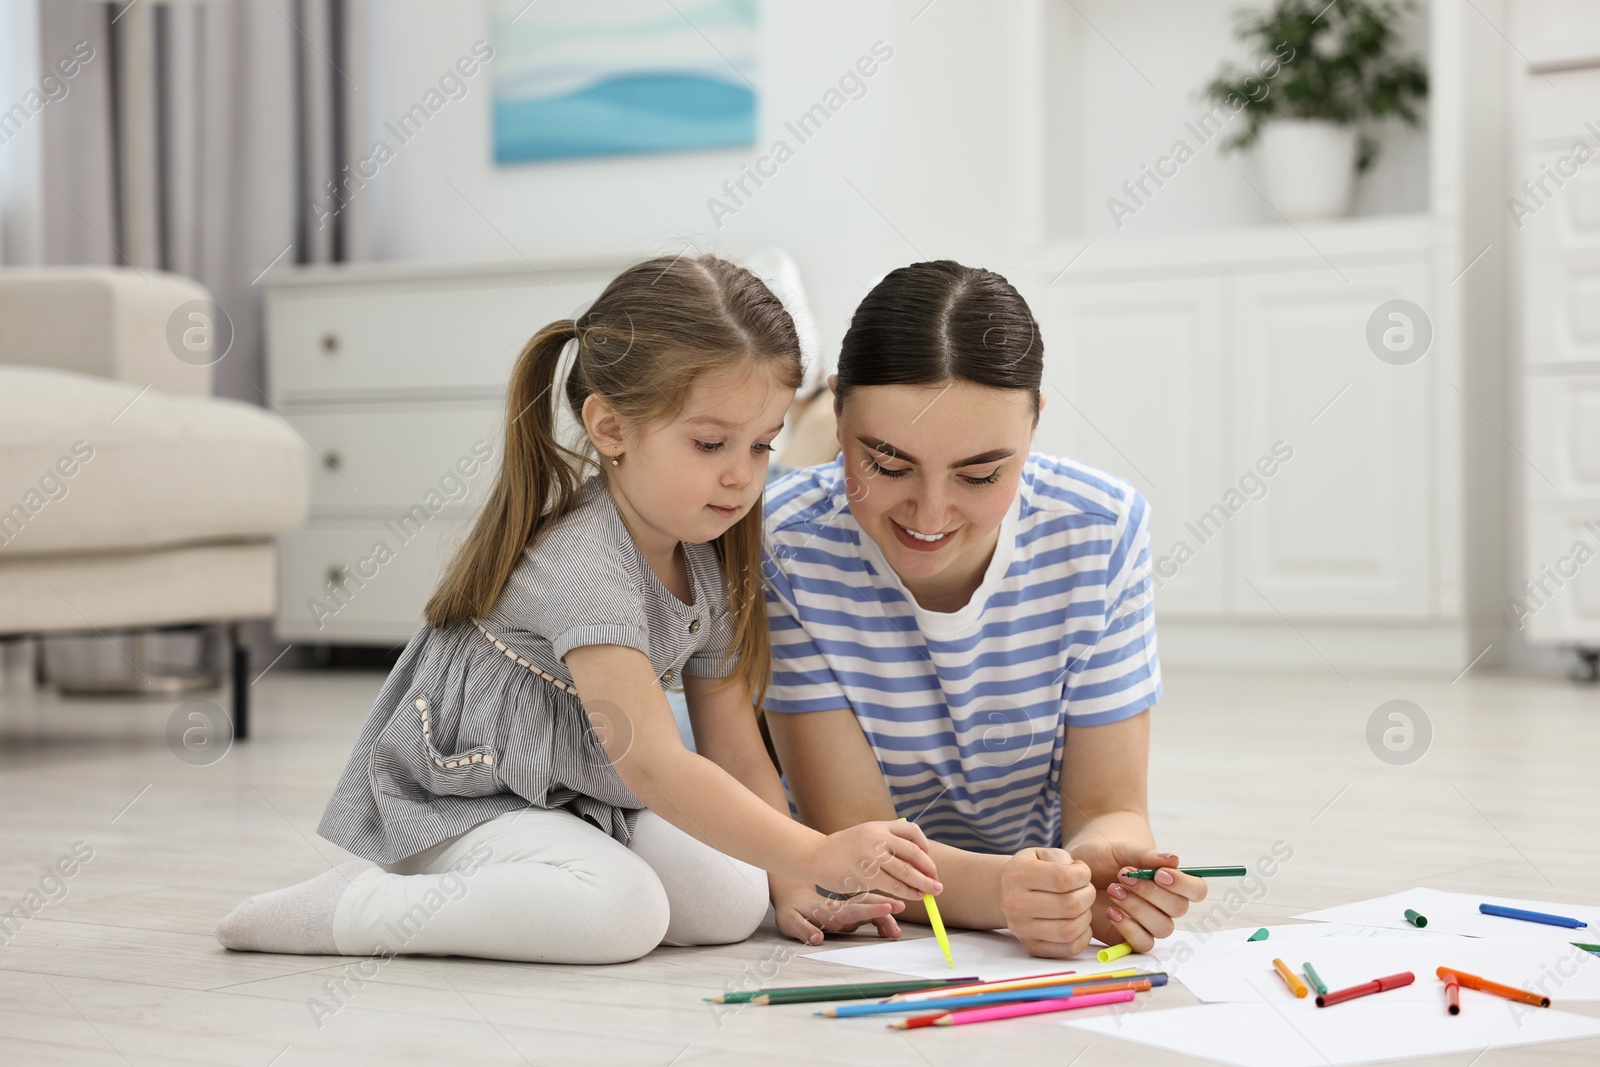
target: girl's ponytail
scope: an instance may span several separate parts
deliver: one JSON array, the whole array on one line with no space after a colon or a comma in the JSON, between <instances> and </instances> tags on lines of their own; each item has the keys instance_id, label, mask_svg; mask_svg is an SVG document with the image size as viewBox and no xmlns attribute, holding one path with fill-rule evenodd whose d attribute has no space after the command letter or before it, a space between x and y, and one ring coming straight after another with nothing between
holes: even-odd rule
<instances>
[{"instance_id":1,"label":"girl's ponytail","mask_svg":"<svg viewBox=\"0 0 1600 1067\"><path fill-rule=\"evenodd\" d=\"M487 615L539 527L569 512L581 487L574 459L581 463L585 457L559 444L555 411L556 376L566 344L579 336L574 320L560 320L545 327L527 342L514 365L507 396L507 420L500 472L487 503L426 606L425 619L435 628Z\"/></svg>"}]
</instances>

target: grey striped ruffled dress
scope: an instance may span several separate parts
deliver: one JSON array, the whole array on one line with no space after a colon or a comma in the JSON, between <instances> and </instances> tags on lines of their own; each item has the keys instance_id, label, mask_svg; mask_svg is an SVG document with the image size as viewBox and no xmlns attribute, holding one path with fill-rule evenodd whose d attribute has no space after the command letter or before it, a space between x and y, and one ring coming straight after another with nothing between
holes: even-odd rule
<instances>
[{"instance_id":1,"label":"grey striped ruffled dress","mask_svg":"<svg viewBox=\"0 0 1600 1067\"><path fill-rule=\"evenodd\" d=\"M734 634L720 562L710 544L683 543L694 601L687 606L664 588L639 553L600 479L589 479L577 508L541 534L525 553L488 617L436 629L425 624L414 634L380 692L317 830L323 837L374 863L393 863L507 811L530 806L572 811L626 844L643 805L621 781L591 727L562 658L571 648L602 643L630 646L646 654L663 685L673 685L681 674L726 677Z\"/></svg>"}]
</instances>

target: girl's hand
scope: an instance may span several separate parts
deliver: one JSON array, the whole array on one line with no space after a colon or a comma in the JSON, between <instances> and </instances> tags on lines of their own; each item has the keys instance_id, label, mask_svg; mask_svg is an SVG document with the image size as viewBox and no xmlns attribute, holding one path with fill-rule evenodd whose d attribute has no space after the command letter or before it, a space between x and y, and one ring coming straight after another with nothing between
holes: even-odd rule
<instances>
[{"instance_id":1,"label":"girl's hand","mask_svg":"<svg viewBox=\"0 0 1600 1067\"><path fill-rule=\"evenodd\" d=\"M1191 904L1202 900L1208 895L1205 880L1177 872L1178 856L1133 843L1082 843L1074 850L1075 855L1089 863L1096 887L1103 887L1094 904L1094 935L1108 946L1126 941L1136 952L1149 951L1157 940L1170 936L1175 930L1175 919L1185 914ZM1159 868L1152 881L1122 876L1123 871L1142 868Z\"/></svg>"},{"instance_id":2,"label":"girl's hand","mask_svg":"<svg viewBox=\"0 0 1600 1067\"><path fill-rule=\"evenodd\" d=\"M895 939L902 935L893 915L905 909L904 901L869 893L842 901L820 896L812 886L769 875L769 883L777 925L781 933L809 945L820 945L824 939L824 931L832 933L850 933L869 922L876 928L879 937Z\"/></svg>"},{"instance_id":3,"label":"girl's hand","mask_svg":"<svg viewBox=\"0 0 1600 1067\"><path fill-rule=\"evenodd\" d=\"M891 822L867 822L826 836L817 847L811 862L816 884L831 891L854 895L869 889L904 899L916 899L926 893L939 894L942 890L925 836L915 824L902 820Z\"/></svg>"}]
</instances>

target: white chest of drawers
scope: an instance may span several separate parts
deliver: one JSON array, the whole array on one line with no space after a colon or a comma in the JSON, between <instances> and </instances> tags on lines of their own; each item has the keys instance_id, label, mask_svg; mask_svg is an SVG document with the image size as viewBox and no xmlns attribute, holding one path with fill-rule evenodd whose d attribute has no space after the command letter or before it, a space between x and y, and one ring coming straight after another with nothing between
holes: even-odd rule
<instances>
[{"instance_id":1,"label":"white chest of drawers","mask_svg":"<svg viewBox=\"0 0 1600 1067\"><path fill-rule=\"evenodd\" d=\"M504 394L515 359L528 338L549 322L570 317L598 294L622 264L597 264L436 267L383 264L306 268L269 275L265 300L266 374L270 401L315 448L311 518L304 528L280 539L280 590L275 632L285 642L326 644L390 644L406 640L421 622L422 608L496 476L504 428Z\"/></svg>"}]
</instances>

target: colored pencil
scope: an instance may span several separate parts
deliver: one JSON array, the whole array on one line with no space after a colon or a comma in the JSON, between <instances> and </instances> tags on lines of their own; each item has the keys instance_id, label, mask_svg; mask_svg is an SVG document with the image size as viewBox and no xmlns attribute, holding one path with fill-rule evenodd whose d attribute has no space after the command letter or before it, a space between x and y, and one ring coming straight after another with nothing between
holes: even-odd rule
<instances>
[{"instance_id":1,"label":"colored pencil","mask_svg":"<svg viewBox=\"0 0 1600 1067\"><path fill-rule=\"evenodd\" d=\"M1303 966L1303 971L1306 979L1318 994L1326 994L1329 990L1313 967L1311 963L1307 962Z\"/></svg>"},{"instance_id":2,"label":"colored pencil","mask_svg":"<svg viewBox=\"0 0 1600 1067\"><path fill-rule=\"evenodd\" d=\"M931 1013L900 1020L889 1024L891 1028L903 1030L938 1025L942 1025L940 1021L960 1013L955 1011L936 1011ZM1046 1001L1078 1001L1080 1006L1086 1007L1094 1005L1083 1002L1086 997L1107 993L1123 992L1124 990L1113 988L1101 988L1083 992L1070 997L1041 996L1029 1001L1020 1001L1015 1003L1040 1003ZM1127 992L1138 993L1149 986L1149 981L1131 984ZM1107 983L1106 986L1118 986L1124 983Z\"/></svg>"},{"instance_id":3,"label":"colored pencil","mask_svg":"<svg viewBox=\"0 0 1600 1067\"><path fill-rule=\"evenodd\" d=\"M1035 988L1065 984L1080 984L1088 981L1151 977L1157 974L1165 976L1165 972L1143 972L1134 967L1101 972L1072 977L1056 976L1045 976L1034 978L1023 978L976 984L969 987L958 986L905 993L889 998L897 1000L915 1000L938 999L948 996L966 995L977 992L996 992L1024 988Z\"/></svg>"},{"instance_id":4,"label":"colored pencil","mask_svg":"<svg viewBox=\"0 0 1600 1067\"><path fill-rule=\"evenodd\" d=\"M1414 982L1414 973L1407 971L1379 978L1363 984L1318 995L1315 1002L1319 1008L1330 1006L1352 999L1409 985Z\"/></svg>"},{"instance_id":5,"label":"colored pencil","mask_svg":"<svg viewBox=\"0 0 1600 1067\"><path fill-rule=\"evenodd\" d=\"M1451 968L1441 966L1435 971L1438 977L1447 981L1453 980L1468 988L1502 997L1507 999L1541 1007L1549 1007L1551 1002L1547 996L1497 982Z\"/></svg>"},{"instance_id":6,"label":"colored pencil","mask_svg":"<svg viewBox=\"0 0 1600 1067\"><path fill-rule=\"evenodd\" d=\"M1306 985L1284 962L1281 958L1274 958L1273 965L1295 997L1303 999L1308 995L1308 989Z\"/></svg>"},{"instance_id":7,"label":"colored pencil","mask_svg":"<svg viewBox=\"0 0 1600 1067\"><path fill-rule=\"evenodd\" d=\"M934 1021L933 1026L951 1026L1002 1020L1017 1017L1128 1002L1134 1000L1136 995L1132 990L1083 995L1065 999L1040 1001L955 1012L949 1013Z\"/></svg>"},{"instance_id":8,"label":"colored pencil","mask_svg":"<svg viewBox=\"0 0 1600 1067\"><path fill-rule=\"evenodd\" d=\"M1166 983L1166 977L1087 983L1071 986L1016 990L941 999L934 1002L882 1001L864 1004L847 1004L825 1009L813 1014L830 1018L846 1018L875 1015L912 1014L938 1008L933 1014L943 1014L953 1011L1002 1004L1074 997L1089 994L1127 990L1142 992Z\"/></svg>"},{"instance_id":9,"label":"colored pencil","mask_svg":"<svg viewBox=\"0 0 1600 1067\"><path fill-rule=\"evenodd\" d=\"M1587 922L1569 917L1485 903L1481 903L1478 910L1483 914L1570 928L1587 928Z\"/></svg>"},{"instance_id":10,"label":"colored pencil","mask_svg":"<svg viewBox=\"0 0 1600 1067\"><path fill-rule=\"evenodd\" d=\"M1249 874L1246 866L1210 866L1208 867L1177 867L1176 871L1196 877L1205 878L1243 877ZM1157 870L1170 868L1151 868L1147 869L1139 869L1123 872L1125 876L1137 879L1152 880Z\"/></svg>"},{"instance_id":11,"label":"colored pencil","mask_svg":"<svg viewBox=\"0 0 1600 1067\"><path fill-rule=\"evenodd\" d=\"M756 1002L756 998L777 995L790 996L798 994L808 994L819 1000L871 998L918 990L935 989L945 986L974 982L977 978L952 978L948 979L922 979L880 982L871 982L765 989L724 993L703 999L713 1003L745 1003Z\"/></svg>"},{"instance_id":12,"label":"colored pencil","mask_svg":"<svg viewBox=\"0 0 1600 1067\"><path fill-rule=\"evenodd\" d=\"M1445 979L1445 983L1447 998L1447 1012L1451 1015L1458 1015L1460 1011L1459 998L1460 983L1453 976Z\"/></svg>"}]
</instances>

